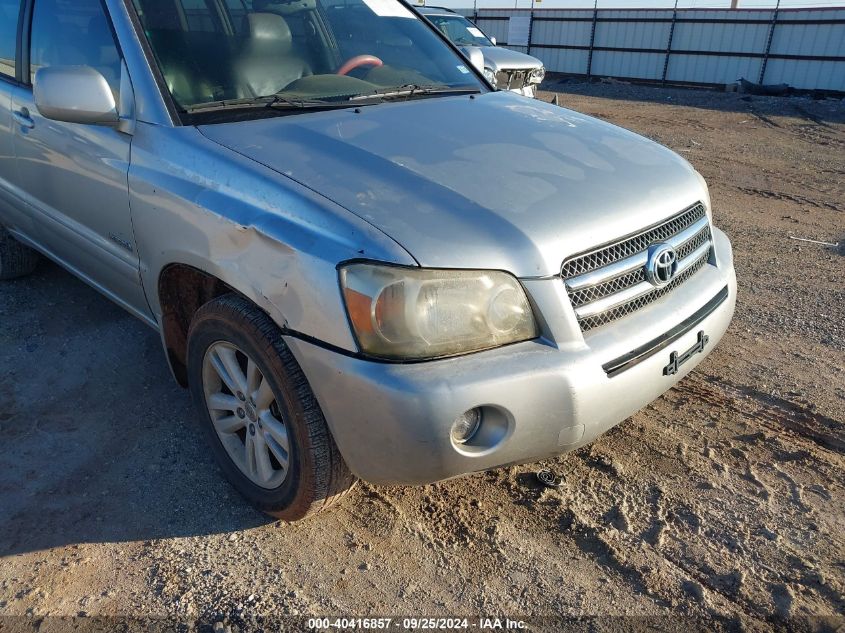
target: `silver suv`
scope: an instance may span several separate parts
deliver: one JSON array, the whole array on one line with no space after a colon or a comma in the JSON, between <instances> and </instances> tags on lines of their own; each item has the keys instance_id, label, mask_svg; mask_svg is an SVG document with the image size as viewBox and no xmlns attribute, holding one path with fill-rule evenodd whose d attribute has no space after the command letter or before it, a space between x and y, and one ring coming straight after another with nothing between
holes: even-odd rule
<instances>
[{"instance_id":1,"label":"silver suv","mask_svg":"<svg viewBox=\"0 0 845 633\"><path fill-rule=\"evenodd\" d=\"M414 6L415 10L429 20L457 46L470 56L477 51L481 54L481 65L485 77L491 84L499 89L512 91L525 96L535 97L537 88L546 75L542 61L530 55L498 46L495 38L489 37L467 18L449 9L438 7L424 7Z\"/></svg>"},{"instance_id":2,"label":"silver suv","mask_svg":"<svg viewBox=\"0 0 845 633\"><path fill-rule=\"evenodd\" d=\"M599 120L492 88L443 35L398 0L219 0L0 0L0 277L6 280L32 271L40 253L59 263L159 332L174 378L190 390L211 449L232 484L261 509L290 521L326 507L360 478L377 483L420 484L509 464L544 459L584 445L667 390L693 368L721 338L733 314L736 290L729 240L712 225L707 186L687 162L662 146Z\"/></svg>"}]
</instances>

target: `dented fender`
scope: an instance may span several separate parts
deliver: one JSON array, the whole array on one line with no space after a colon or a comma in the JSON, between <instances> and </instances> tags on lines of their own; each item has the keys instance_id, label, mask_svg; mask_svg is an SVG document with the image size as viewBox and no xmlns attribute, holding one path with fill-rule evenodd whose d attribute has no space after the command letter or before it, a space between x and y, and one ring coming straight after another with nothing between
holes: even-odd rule
<instances>
[{"instance_id":1,"label":"dented fender","mask_svg":"<svg viewBox=\"0 0 845 633\"><path fill-rule=\"evenodd\" d=\"M407 265L417 265L409 253L387 235L332 201L274 171L232 151L225 151L191 127L168 128L139 123L133 142L129 182L132 217L140 261L142 281L155 319L161 327L163 311L158 282L164 269L178 263L212 275L265 310L281 328L306 335L342 349L356 351L355 342L348 327L337 278L337 263L354 258L367 258Z\"/></svg>"}]
</instances>

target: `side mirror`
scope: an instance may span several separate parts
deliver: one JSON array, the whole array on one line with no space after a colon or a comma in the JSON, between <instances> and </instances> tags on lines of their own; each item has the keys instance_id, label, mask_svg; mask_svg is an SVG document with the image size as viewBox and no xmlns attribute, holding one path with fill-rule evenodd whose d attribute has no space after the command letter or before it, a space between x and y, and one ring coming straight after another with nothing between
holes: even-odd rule
<instances>
[{"instance_id":1,"label":"side mirror","mask_svg":"<svg viewBox=\"0 0 845 633\"><path fill-rule=\"evenodd\" d=\"M489 38L493 46L495 46L497 45L497 41L495 37L491 37Z\"/></svg>"},{"instance_id":2,"label":"side mirror","mask_svg":"<svg viewBox=\"0 0 845 633\"><path fill-rule=\"evenodd\" d=\"M479 47L462 47L461 50L471 63L479 72L483 72L485 64L484 60L484 56Z\"/></svg>"},{"instance_id":3,"label":"side mirror","mask_svg":"<svg viewBox=\"0 0 845 633\"><path fill-rule=\"evenodd\" d=\"M40 114L46 118L63 122L100 125L116 125L120 121L118 109L113 92L104 76L93 68L86 66L53 66L39 69L36 73L34 83L34 97L36 106Z\"/></svg>"}]
</instances>

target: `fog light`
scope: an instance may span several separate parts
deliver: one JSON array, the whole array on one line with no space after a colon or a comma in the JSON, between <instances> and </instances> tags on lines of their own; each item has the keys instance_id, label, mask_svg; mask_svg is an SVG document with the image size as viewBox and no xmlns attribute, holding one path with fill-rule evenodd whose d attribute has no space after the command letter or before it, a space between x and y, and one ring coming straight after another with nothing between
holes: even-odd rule
<instances>
[{"instance_id":1,"label":"fog light","mask_svg":"<svg viewBox=\"0 0 845 633\"><path fill-rule=\"evenodd\" d=\"M475 408L468 411L456 418L452 426L451 433L452 441L458 444L464 444L473 438L478 430L482 419L482 412L480 408Z\"/></svg>"}]
</instances>

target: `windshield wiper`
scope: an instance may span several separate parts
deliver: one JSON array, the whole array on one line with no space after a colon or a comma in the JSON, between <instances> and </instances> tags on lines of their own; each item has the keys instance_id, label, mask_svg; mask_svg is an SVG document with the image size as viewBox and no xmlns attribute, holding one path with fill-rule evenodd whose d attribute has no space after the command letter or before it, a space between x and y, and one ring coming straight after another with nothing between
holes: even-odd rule
<instances>
[{"instance_id":1,"label":"windshield wiper","mask_svg":"<svg viewBox=\"0 0 845 633\"><path fill-rule=\"evenodd\" d=\"M280 94L273 95L207 102L193 105L186 108L186 112L191 113L209 112L223 110L262 108L285 109L325 109L343 107L349 107L348 103L344 102L317 100L319 99L305 99L290 97Z\"/></svg>"},{"instance_id":2,"label":"windshield wiper","mask_svg":"<svg viewBox=\"0 0 845 633\"><path fill-rule=\"evenodd\" d=\"M417 96L467 94L478 94L480 90L474 87L451 87L440 84L425 85L407 84L404 85L351 96L345 99L327 101L329 100L300 98L279 93L273 95L214 101L196 104L186 107L185 112L189 114L199 114L227 110L265 109L270 108L277 110L312 110L349 108L351 102L378 100L387 100L401 98L409 99Z\"/></svg>"},{"instance_id":3,"label":"windshield wiper","mask_svg":"<svg viewBox=\"0 0 845 633\"><path fill-rule=\"evenodd\" d=\"M429 85L407 84L397 87L377 90L369 93L364 93L350 97L348 101L357 101L373 99L383 99L402 98L409 99L415 96L469 94L475 94L480 93L480 89L473 87L452 87L440 84Z\"/></svg>"}]
</instances>

